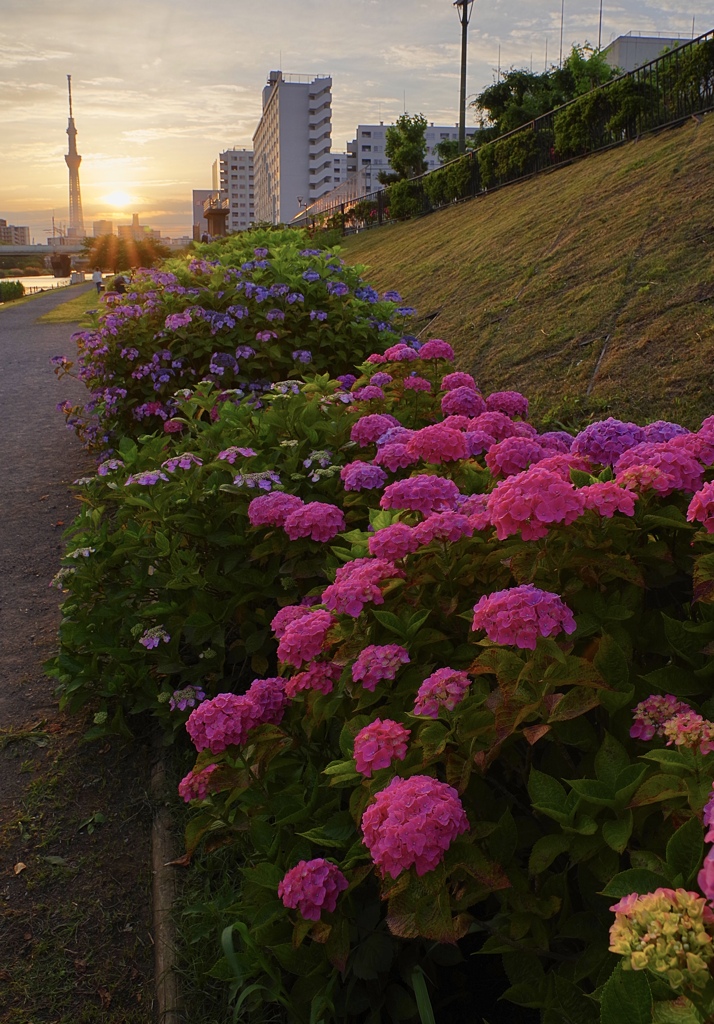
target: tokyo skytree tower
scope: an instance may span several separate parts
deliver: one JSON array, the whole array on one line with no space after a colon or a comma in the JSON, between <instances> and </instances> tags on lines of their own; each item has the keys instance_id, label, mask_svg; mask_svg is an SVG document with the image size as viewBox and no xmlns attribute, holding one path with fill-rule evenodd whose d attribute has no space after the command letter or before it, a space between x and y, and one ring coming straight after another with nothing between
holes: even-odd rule
<instances>
[{"instance_id":1,"label":"tokyo skytree tower","mask_svg":"<svg viewBox=\"0 0 714 1024\"><path fill-rule=\"evenodd\" d=\"M77 131L75 127L72 110L71 76L67 74L69 97L69 116L67 132L69 140L69 151L64 157L69 170L69 221L68 238L84 238L85 234L81 198L79 178L79 168L82 157L77 153L76 142Z\"/></svg>"}]
</instances>

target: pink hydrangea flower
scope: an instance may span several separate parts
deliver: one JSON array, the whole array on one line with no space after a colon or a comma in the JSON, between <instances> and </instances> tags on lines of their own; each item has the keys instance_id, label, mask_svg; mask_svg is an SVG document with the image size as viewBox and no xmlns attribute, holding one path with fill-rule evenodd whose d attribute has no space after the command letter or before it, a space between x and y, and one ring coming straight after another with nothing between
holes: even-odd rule
<instances>
[{"instance_id":1,"label":"pink hydrangea flower","mask_svg":"<svg viewBox=\"0 0 714 1024\"><path fill-rule=\"evenodd\" d=\"M697 876L697 883L701 891L710 902L714 900L714 847L711 847L703 862L702 867Z\"/></svg>"},{"instance_id":2,"label":"pink hydrangea flower","mask_svg":"<svg viewBox=\"0 0 714 1024\"><path fill-rule=\"evenodd\" d=\"M304 670L286 681L285 692L289 698L294 698L300 691L313 690L325 694L332 692L335 683L341 675L341 667L331 662L325 661L314 661Z\"/></svg>"},{"instance_id":3,"label":"pink hydrangea flower","mask_svg":"<svg viewBox=\"0 0 714 1024\"><path fill-rule=\"evenodd\" d=\"M410 453L405 443L395 442L379 447L373 463L378 466L384 466L392 472L396 472L399 468L406 468L419 461L419 457Z\"/></svg>"},{"instance_id":4,"label":"pink hydrangea flower","mask_svg":"<svg viewBox=\"0 0 714 1024\"><path fill-rule=\"evenodd\" d=\"M714 431L706 431L702 430L695 434L677 435L668 442L671 449L682 449L704 466L711 466L714 462Z\"/></svg>"},{"instance_id":5,"label":"pink hydrangea flower","mask_svg":"<svg viewBox=\"0 0 714 1024\"><path fill-rule=\"evenodd\" d=\"M548 454L538 462L538 470L547 470L559 474L565 481L571 481L570 469L574 469L583 472L592 473L592 465L580 456L569 452L557 452L553 454Z\"/></svg>"},{"instance_id":6,"label":"pink hydrangea flower","mask_svg":"<svg viewBox=\"0 0 714 1024\"><path fill-rule=\"evenodd\" d=\"M178 794L187 804L193 800L205 800L211 791L211 781L210 777L214 771L218 768L218 765L212 764L198 771L193 770L186 775L178 784Z\"/></svg>"},{"instance_id":7,"label":"pink hydrangea flower","mask_svg":"<svg viewBox=\"0 0 714 1024\"><path fill-rule=\"evenodd\" d=\"M504 439L490 447L485 458L486 464L493 476L510 476L521 472L544 458L544 451L538 440L528 438L512 436Z\"/></svg>"},{"instance_id":8,"label":"pink hydrangea flower","mask_svg":"<svg viewBox=\"0 0 714 1024\"><path fill-rule=\"evenodd\" d=\"M403 343L400 343L385 350L385 356L387 360L398 361L405 361L410 362L416 360L419 356L415 349Z\"/></svg>"},{"instance_id":9,"label":"pink hydrangea flower","mask_svg":"<svg viewBox=\"0 0 714 1024\"><path fill-rule=\"evenodd\" d=\"M671 481L666 473L654 466L645 464L637 464L624 469L617 474L616 480L617 484L627 489L641 493L657 489L660 493L665 492Z\"/></svg>"},{"instance_id":10,"label":"pink hydrangea flower","mask_svg":"<svg viewBox=\"0 0 714 1024\"><path fill-rule=\"evenodd\" d=\"M686 435L690 433L686 428L678 424L668 421L658 420L645 425L643 429L645 437L645 441L657 443L668 441L675 437Z\"/></svg>"},{"instance_id":11,"label":"pink hydrangea flower","mask_svg":"<svg viewBox=\"0 0 714 1024\"><path fill-rule=\"evenodd\" d=\"M687 515L688 522L701 522L707 533L714 533L714 482L709 482L696 492L688 506Z\"/></svg>"},{"instance_id":12,"label":"pink hydrangea flower","mask_svg":"<svg viewBox=\"0 0 714 1024\"><path fill-rule=\"evenodd\" d=\"M462 513L468 516L469 520L475 531L485 529L491 525L488 509L488 503L489 495L485 493L483 494L474 494L466 497L458 503L457 510Z\"/></svg>"},{"instance_id":13,"label":"pink hydrangea flower","mask_svg":"<svg viewBox=\"0 0 714 1024\"><path fill-rule=\"evenodd\" d=\"M689 709L676 714L665 722L662 727L662 732L667 741L668 746L673 744L694 750L698 750L703 756L714 750L714 724Z\"/></svg>"},{"instance_id":14,"label":"pink hydrangea flower","mask_svg":"<svg viewBox=\"0 0 714 1024\"><path fill-rule=\"evenodd\" d=\"M456 484L448 478L428 475L422 475L402 480L398 480L386 487L380 500L380 507L384 509L409 509L427 515L434 511L453 509L460 493Z\"/></svg>"},{"instance_id":15,"label":"pink hydrangea flower","mask_svg":"<svg viewBox=\"0 0 714 1024\"><path fill-rule=\"evenodd\" d=\"M565 453L570 451L573 439L573 437L565 431L548 431L538 435L544 447L559 452Z\"/></svg>"},{"instance_id":16,"label":"pink hydrangea flower","mask_svg":"<svg viewBox=\"0 0 714 1024\"><path fill-rule=\"evenodd\" d=\"M388 767L396 760L402 761L406 756L408 742L411 731L393 720L378 718L358 732L354 741L354 754L357 771L369 779L374 771Z\"/></svg>"},{"instance_id":17,"label":"pink hydrangea flower","mask_svg":"<svg viewBox=\"0 0 714 1024\"><path fill-rule=\"evenodd\" d=\"M452 346L441 339L429 339L421 348L418 354L420 359L426 360L433 359L442 359L454 362L455 357Z\"/></svg>"},{"instance_id":18,"label":"pink hydrangea flower","mask_svg":"<svg viewBox=\"0 0 714 1024\"><path fill-rule=\"evenodd\" d=\"M288 696L286 692L286 680L280 677L255 678L245 695L254 703L256 711L256 723L262 723L279 724L282 720L288 701Z\"/></svg>"},{"instance_id":19,"label":"pink hydrangea flower","mask_svg":"<svg viewBox=\"0 0 714 1024\"><path fill-rule=\"evenodd\" d=\"M408 651L402 646L395 644L386 645L370 645L364 648L352 666L352 677L355 682L362 682L363 687L368 690L373 691L378 683L384 680L394 680L397 672L402 664L408 664L410 660Z\"/></svg>"},{"instance_id":20,"label":"pink hydrangea flower","mask_svg":"<svg viewBox=\"0 0 714 1024\"><path fill-rule=\"evenodd\" d=\"M415 375L404 378L404 389L415 391L430 392L432 387L431 382L420 376Z\"/></svg>"},{"instance_id":21,"label":"pink hydrangea flower","mask_svg":"<svg viewBox=\"0 0 714 1024\"><path fill-rule=\"evenodd\" d=\"M387 362L386 356L380 353L373 353L364 361L370 364L381 364Z\"/></svg>"},{"instance_id":22,"label":"pink hydrangea flower","mask_svg":"<svg viewBox=\"0 0 714 1024\"><path fill-rule=\"evenodd\" d=\"M291 605L281 608L271 621L271 627L276 638L279 639L283 636L285 630L290 623L311 613L312 609L308 606L302 605Z\"/></svg>"},{"instance_id":23,"label":"pink hydrangea flower","mask_svg":"<svg viewBox=\"0 0 714 1024\"><path fill-rule=\"evenodd\" d=\"M579 489L584 501L584 508L595 511L604 518L612 518L615 512L618 511L628 516L633 516L638 495L634 491L623 488L613 481L599 482Z\"/></svg>"},{"instance_id":24,"label":"pink hydrangea flower","mask_svg":"<svg viewBox=\"0 0 714 1024\"><path fill-rule=\"evenodd\" d=\"M464 537L472 537L474 528L467 514L451 510L443 512L433 513L413 529L413 536L420 547L437 540L454 543Z\"/></svg>"},{"instance_id":25,"label":"pink hydrangea flower","mask_svg":"<svg viewBox=\"0 0 714 1024\"><path fill-rule=\"evenodd\" d=\"M348 888L348 881L338 867L323 858L316 858L308 861L302 860L285 874L278 887L278 894L286 908L297 909L305 920L319 921L322 911L334 912L340 892Z\"/></svg>"},{"instance_id":26,"label":"pink hydrangea flower","mask_svg":"<svg viewBox=\"0 0 714 1024\"><path fill-rule=\"evenodd\" d=\"M335 621L328 611L318 609L311 612L307 615L288 623L278 645L278 658L282 661L299 669L304 662L313 661L326 645L326 638L329 631Z\"/></svg>"},{"instance_id":27,"label":"pink hydrangea flower","mask_svg":"<svg viewBox=\"0 0 714 1024\"><path fill-rule=\"evenodd\" d=\"M528 584L484 595L474 607L472 630L484 630L492 642L505 645L513 645L523 649L535 650L539 636L549 637L563 631L569 634L576 630L576 622L570 609L557 594L545 591Z\"/></svg>"},{"instance_id":28,"label":"pink hydrangea flower","mask_svg":"<svg viewBox=\"0 0 714 1024\"><path fill-rule=\"evenodd\" d=\"M398 420L390 414L373 413L362 417L353 424L350 435L352 441L356 442L361 448L375 442L391 427L400 425Z\"/></svg>"},{"instance_id":29,"label":"pink hydrangea flower","mask_svg":"<svg viewBox=\"0 0 714 1024\"><path fill-rule=\"evenodd\" d=\"M518 436L517 426L508 416L501 412L497 411L486 411L472 419L469 428L472 431L481 431L494 437L497 442L511 436Z\"/></svg>"},{"instance_id":30,"label":"pink hydrangea flower","mask_svg":"<svg viewBox=\"0 0 714 1024\"><path fill-rule=\"evenodd\" d=\"M378 465L374 465L358 460L346 465L339 472L346 491L358 491L368 489L380 488L386 483L387 475Z\"/></svg>"},{"instance_id":31,"label":"pink hydrangea flower","mask_svg":"<svg viewBox=\"0 0 714 1024\"><path fill-rule=\"evenodd\" d=\"M453 414L445 417L442 421L442 426L451 428L460 431L467 431L469 428L471 418L469 416Z\"/></svg>"},{"instance_id":32,"label":"pink hydrangea flower","mask_svg":"<svg viewBox=\"0 0 714 1024\"><path fill-rule=\"evenodd\" d=\"M229 745L242 745L246 740L249 732L258 722L258 710L255 703L246 695L237 695L230 693L221 693L211 700L204 701L192 711L186 723L186 728L198 752L209 748L213 754L222 753Z\"/></svg>"},{"instance_id":33,"label":"pink hydrangea flower","mask_svg":"<svg viewBox=\"0 0 714 1024\"><path fill-rule=\"evenodd\" d=\"M486 403L479 391L467 386L462 386L446 391L441 400L441 410L446 415L462 415L470 417L476 417L486 411Z\"/></svg>"},{"instance_id":34,"label":"pink hydrangea flower","mask_svg":"<svg viewBox=\"0 0 714 1024\"><path fill-rule=\"evenodd\" d=\"M394 778L388 787L377 793L374 802L365 811L362 817L362 829L365 843L375 864L382 874L396 878L403 871L414 867L418 876L434 870L443 859L447 850L456 837L469 829L469 823L456 790L447 784L425 775L416 775L406 779Z\"/></svg>"},{"instance_id":35,"label":"pink hydrangea flower","mask_svg":"<svg viewBox=\"0 0 714 1024\"><path fill-rule=\"evenodd\" d=\"M472 390L478 390L474 377L470 374L457 371L444 376L441 381L441 390L447 391L451 391L462 387L466 387Z\"/></svg>"},{"instance_id":36,"label":"pink hydrangea flower","mask_svg":"<svg viewBox=\"0 0 714 1024\"><path fill-rule=\"evenodd\" d=\"M338 613L347 614L356 618L360 615L365 604L372 602L379 605L384 603L384 597L378 584L387 579L398 577L404 578L404 573L391 562L381 558L365 558L354 560L337 569L335 581L323 591L322 600L326 607Z\"/></svg>"},{"instance_id":37,"label":"pink hydrangea flower","mask_svg":"<svg viewBox=\"0 0 714 1024\"><path fill-rule=\"evenodd\" d=\"M309 538L323 543L331 540L345 528L344 514L338 507L327 503L314 501L304 505L296 509L287 516L283 525L285 531L290 539Z\"/></svg>"},{"instance_id":38,"label":"pink hydrangea flower","mask_svg":"<svg viewBox=\"0 0 714 1024\"><path fill-rule=\"evenodd\" d=\"M382 528L370 537L368 543L370 554L375 557L395 561L415 551L419 545L412 528L404 523L398 522Z\"/></svg>"},{"instance_id":39,"label":"pink hydrangea flower","mask_svg":"<svg viewBox=\"0 0 714 1024\"><path fill-rule=\"evenodd\" d=\"M446 427L441 424L436 424L419 429L407 442L407 450L411 455L433 464L438 464L450 461L456 461L467 458L469 454L467 443L462 432Z\"/></svg>"},{"instance_id":40,"label":"pink hydrangea flower","mask_svg":"<svg viewBox=\"0 0 714 1024\"><path fill-rule=\"evenodd\" d=\"M616 481L626 471L636 466L642 465L658 469L665 476L656 478L652 484L652 489L663 496L670 494L677 490L694 493L701 486L703 473L700 463L681 446L672 446L670 442L656 443L645 442L634 447L622 454L615 464Z\"/></svg>"},{"instance_id":41,"label":"pink hydrangea flower","mask_svg":"<svg viewBox=\"0 0 714 1024\"><path fill-rule=\"evenodd\" d=\"M570 524L582 514L584 507L584 499L571 483L558 474L541 468L540 463L526 471L507 478L498 484L489 497L487 506L490 519L500 540L519 532L524 540L535 540L546 536L550 525L554 523Z\"/></svg>"},{"instance_id":42,"label":"pink hydrangea flower","mask_svg":"<svg viewBox=\"0 0 714 1024\"><path fill-rule=\"evenodd\" d=\"M712 794L706 805L704 806L702 814L703 818L703 823L707 828L707 832L704 837L704 842L714 842L714 782L712 785Z\"/></svg>"},{"instance_id":43,"label":"pink hydrangea flower","mask_svg":"<svg viewBox=\"0 0 714 1024\"><path fill-rule=\"evenodd\" d=\"M633 724L630 730L630 736L644 741L649 741L656 735L660 737L664 735L663 728L665 723L677 714L690 712L691 708L685 703L679 701L672 695L652 695L640 703L633 709Z\"/></svg>"},{"instance_id":44,"label":"pink hydrangea flower","mask_svg":"<svg viewBox=\"0 0 714 1024\"><path fill-rule=\"evenodd\" d=\"M512 418L517 416L525 420L528 415L529 403L527 398L519 392L514 391L492 392L486 399L486 406L489 411L500 411Z\"/></svg>"},{"instance_id":45,"label":"pink hydrangea flower","mask_svg":"<svg viewBox=\"0 0 714 1024\"><path fill-rule=\"evenodd\" d=\"M290 514L304 505L303 501L298 496L279 491L272 492L255 498L248 505L248 514L251 525L256 526L271 526L282 527Z\"/></svg>"},{"instance_id":46,"label":"pink hydrangea flower","mask_svg":"<svg viewBox=\"0 0 714 1024\"><path fill-rule=\"evenodd\" d=\"M414 714L435 719L438 718L439 711L442 707L448 710L454 710L464 697L470 685L470 681L466 672L446 667L436 670L424 680L418 691L414 707Z\"/></svg>"}]
</instances>

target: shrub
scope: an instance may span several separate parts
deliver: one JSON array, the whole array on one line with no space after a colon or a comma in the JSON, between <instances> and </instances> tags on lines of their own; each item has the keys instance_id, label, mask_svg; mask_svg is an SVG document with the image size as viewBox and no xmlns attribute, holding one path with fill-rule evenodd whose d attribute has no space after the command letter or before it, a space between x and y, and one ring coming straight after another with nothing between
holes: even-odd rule
<instances>
[{"instance_id":1,"label":"shrub","mask_svg":"<svg viewBox=\"0 0 714 1024\"><path fill-rule=\"evenodd\" d=\"M0 281L0 302L5 302L22 297L25 293L24 285L19 281Z\"/></svg>"},{"instance_id":2,"label":"shrub","mask_svg":"<svg viewBox=\"0 0 714 1024\"><path fill-rule=\"evenodd\" d=\"M421 182L407 179L388 185L388 200L390 215L394 220L405 220L419 215L424 212L422 187Z\"/></svg>"}]
</instances>

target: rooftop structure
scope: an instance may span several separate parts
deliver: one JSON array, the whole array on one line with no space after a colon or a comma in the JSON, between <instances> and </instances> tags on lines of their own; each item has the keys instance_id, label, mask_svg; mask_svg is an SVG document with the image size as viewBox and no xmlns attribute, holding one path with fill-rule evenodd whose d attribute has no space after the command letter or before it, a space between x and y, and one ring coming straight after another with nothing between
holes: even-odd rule
<instances>
[{"instance_id":1,"label":"rooftop structure","mask_svg":"<svg viewBox=\"0 0 714 1024\"><path fill-rule=\"evenodd\" d=\"M608 63L614 68L618 68L625 72L633 71L637 68L654 60L665 50L675 48L689 41L680 37L657 35L647 35L631 32L617 38L603 49L602 53Z\"/></svg>"}]
</instances>

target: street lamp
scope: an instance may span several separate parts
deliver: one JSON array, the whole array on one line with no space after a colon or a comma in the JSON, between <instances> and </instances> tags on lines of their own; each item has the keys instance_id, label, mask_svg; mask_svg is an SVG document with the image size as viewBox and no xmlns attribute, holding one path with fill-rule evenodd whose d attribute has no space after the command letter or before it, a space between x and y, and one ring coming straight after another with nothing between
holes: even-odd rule
<instances>
[{"instance_id":1,"label":"street lamp","mask_svg":"<svg viewBox=\"0 0 714 1024\"><path fill-rule=\"evenodd\" d=\"M460 154L465 152L465 141L466 137L465 128L466 93L467 32L471 15L473 0L454 0L453 4L456 8L462 28L461 51L461 67L460 92L458 149Z\"/></svg>"}]
</instances>

